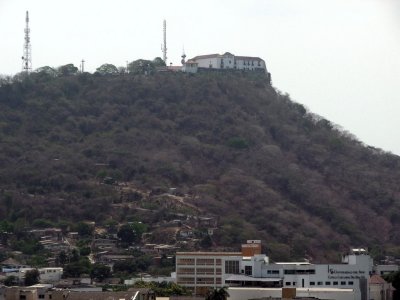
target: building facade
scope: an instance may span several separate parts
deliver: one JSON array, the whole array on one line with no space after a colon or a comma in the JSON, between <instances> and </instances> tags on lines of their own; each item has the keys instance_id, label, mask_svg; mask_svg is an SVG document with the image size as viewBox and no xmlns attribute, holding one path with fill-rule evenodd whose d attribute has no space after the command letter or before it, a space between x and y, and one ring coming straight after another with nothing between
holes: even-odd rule
<instances>
[{"instance_id":1,"label":"building facade","mask_svg":"<svg viewBox=\"0 0 400 300\"><path fill-rule=\"evenodd\" d=\"M242 56L236 56L228 52L221 55L219 54L200 55L188 60L188 61L183 63L183 72L196 73L201 69L222 70L236 70L257 71L266 72L266 65L264 60L258 57Z\"/></svg>"}]
</instances>

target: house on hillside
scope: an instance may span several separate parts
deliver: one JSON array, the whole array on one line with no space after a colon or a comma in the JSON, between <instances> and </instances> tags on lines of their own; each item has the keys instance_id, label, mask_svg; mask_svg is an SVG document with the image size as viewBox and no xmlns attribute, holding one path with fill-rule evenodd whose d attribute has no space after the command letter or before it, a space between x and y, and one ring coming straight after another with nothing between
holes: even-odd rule
<instances>
[{"instance_id":1,"label":"house on hillside","mask_svg":"<svg viewBox=\"0 0 400 300\"><path fill-rule=\"evenodd\" d=\"M215 70L233 70L256 71L260 71L264 73L267 73L266 65L264 60L259 57L241 56L236 56L228 52L221 55L219 54L213 54L203 55L197 56L186 61L182 60L183 66L183 71L190 73L197 73L200 69Z\"/></svg>"}]
</instances>

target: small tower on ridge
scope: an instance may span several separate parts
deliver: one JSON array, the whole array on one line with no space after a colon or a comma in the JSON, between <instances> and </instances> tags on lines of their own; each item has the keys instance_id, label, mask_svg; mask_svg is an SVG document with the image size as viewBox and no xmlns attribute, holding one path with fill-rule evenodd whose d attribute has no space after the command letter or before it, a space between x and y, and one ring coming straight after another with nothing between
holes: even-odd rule
<instances>
[{"instance_id":1,"label":"small tower on ridge","mask_svg":"<svg viewBox=\"0 0 400 300\"><path fill-rule=\"evenodd\" d=\"M28 73L32 72L32 67L31 48L30 37L29 18L29 14L27 10L26 13L26 26L24 31L25 33L23 53L22 60L22 71Z\"/></svg>"},{"instance_id":2,"label":"small tower on ridge","mask_svg":"<svg viewBox=\"0 0 400 300\"><path fill-rule=\"evenodd\" d=\"M166 65L167 65L167 50L166 33L166 21L164 18L163 25L163 46L162 44L161 49L163 53L163 59Z\"/></svg>"}]
</instances>

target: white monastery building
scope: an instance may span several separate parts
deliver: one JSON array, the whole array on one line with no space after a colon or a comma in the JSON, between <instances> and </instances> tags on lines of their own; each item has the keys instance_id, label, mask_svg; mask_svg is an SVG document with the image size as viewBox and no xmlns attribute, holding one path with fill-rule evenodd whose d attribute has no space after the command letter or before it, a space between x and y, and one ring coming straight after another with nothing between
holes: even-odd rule
<instances>
[{"instance_id":1,"label":"white monastery building","mask_svg":"<svg viewBox=\"0 0 400 300\"><path fill-rule=\"evenodd\" d=\"M221 55L219 54L213 54L203 55L197 56L185 62L185 56L182 56L183 71L190 73L197 73L200 69L215 70L235 70L256 71L260 71L266 73L266 65L264 60L258 57L242 56L236 56L228 52Z\"/></svg>"},{"instance_id":2,"label":"white monastery building","mask_svg":"<svg viewBox=\"0 0 400 300\"><path fill-rule=\"evenodd\" d=\"M241 299L248 299L248 295L254 298L282 297L282 293L287 290L294 290L298 297L316 297L320 299L357 300L369 300L369 280L373 270L373 261L365 249L353 249L347 254L343 256L341 263L327 264L314 264L307 262L294 262L270 263L268 258L265 254L261 254L261 240L251 240L242 246L242 252L176 252L176 273L177 283L187 287L198 295L204 295L209 288L216 288L225 286L229 287L228 291L232 300Z\"/></svg>"}]
</instances>

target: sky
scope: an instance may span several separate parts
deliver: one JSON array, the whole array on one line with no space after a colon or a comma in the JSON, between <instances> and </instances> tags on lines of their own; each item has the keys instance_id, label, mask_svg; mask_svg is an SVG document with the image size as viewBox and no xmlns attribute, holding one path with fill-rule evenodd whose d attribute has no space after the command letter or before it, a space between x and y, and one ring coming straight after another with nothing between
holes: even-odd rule
<instances>
[{"instance_id":1,"label":"sky","mask_svg":"<svg viewBox=\"0 0 400 300\"><path fill-rule=\"evenodd\" d=\"M271 74L274 87L290 95L293 100L304 105L308 110L329 120L355 136L365 144L400 155L400 94L400 1L396 0L181 0L83 0L0 0L0 74L11 75L21 71L24 37L25 11L29 10L30 20L33 69L47 65L55 67L73 62L78 68L81 60L85 59L85 70L91 72L104 63L111 63L119 67L139 58L152 59L161 55L163 19L167 20L167 51L168 63L179 65L183 48L188 58L204 54L231 52L237 55L258 56L264 59Z\"/></svg>"}]
</instances>

